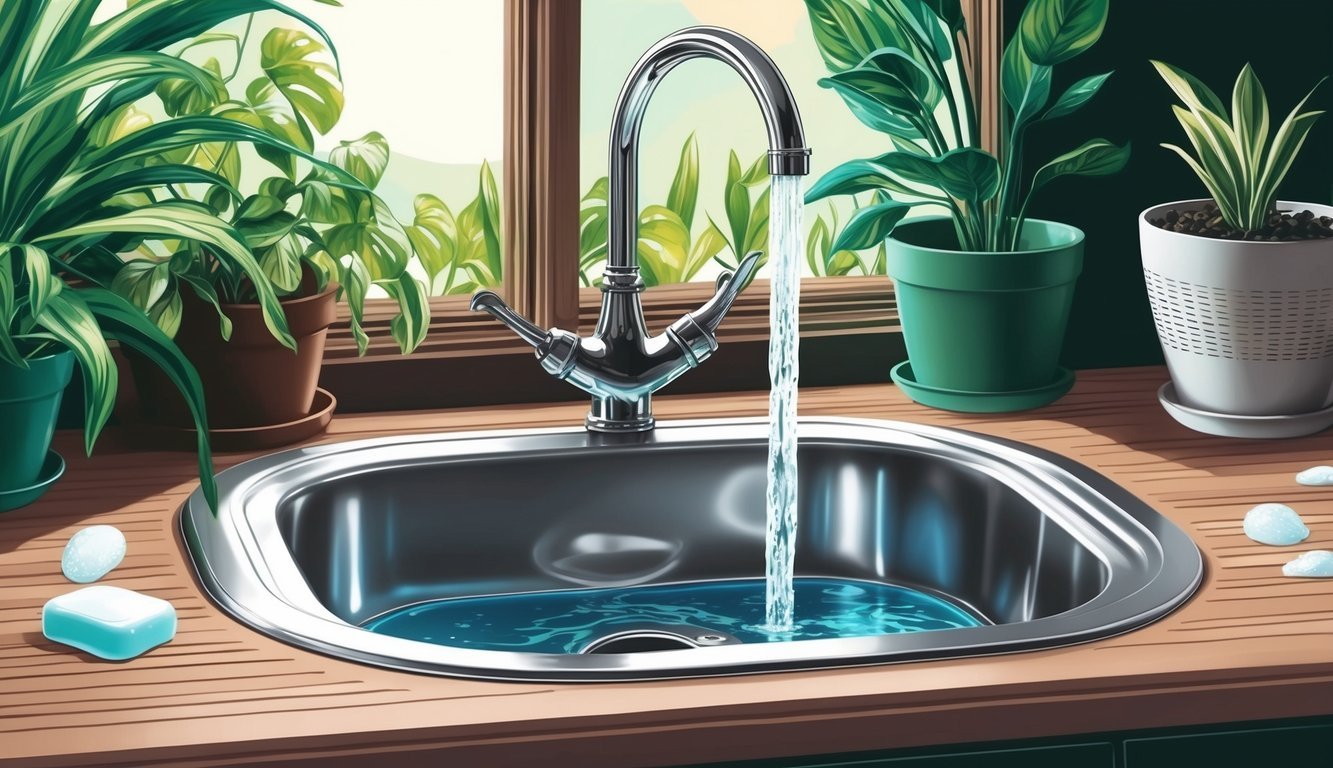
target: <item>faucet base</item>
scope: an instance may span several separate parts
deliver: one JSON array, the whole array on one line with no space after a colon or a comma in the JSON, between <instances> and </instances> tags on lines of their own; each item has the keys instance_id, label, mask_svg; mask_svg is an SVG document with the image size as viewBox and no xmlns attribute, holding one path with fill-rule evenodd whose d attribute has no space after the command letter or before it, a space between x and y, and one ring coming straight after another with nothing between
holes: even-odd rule
<instances>
[{"instance_id":1,"label":"faucet base","mask_svg":"<svg viewBox=\"0 0 1333 768\"><path fill-rule=\"evenodd\" d=\"M651 413L650 395L645 395L634 401L628 401L603 397L594 397L590 410L585 419L585 427L591 431L605 433L629 433L650 431L655 427L655 421Z\"/></svg>"}]
</instances>

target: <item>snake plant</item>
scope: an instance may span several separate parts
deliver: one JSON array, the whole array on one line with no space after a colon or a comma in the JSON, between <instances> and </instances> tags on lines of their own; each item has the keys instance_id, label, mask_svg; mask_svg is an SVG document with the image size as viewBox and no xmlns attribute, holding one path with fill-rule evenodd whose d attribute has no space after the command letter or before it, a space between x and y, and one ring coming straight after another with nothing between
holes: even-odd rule
<instances>
[{"instance_id":1,"label":"snake plant","mask_svg":"<svg viewBox=\"0 0 1333 768\"><path fill-rule=\"evenodd\" d=\"M1252 232L1263 229L1276 200L1277 189L1290 169L1313 124L1324 111L1301 111L1322 80L1292 109L1275 132L1271 133L1269 107L1263 86L1248 62L1242 69L1233 88L1230 120L1223 102L1209 87L1189 74L1168 64L1155 60L1151 63L1185 107L1174 105L1173 110L1195 152L1194 157L1179 146L1168 144L1161 145L1180 155L1201 180L1214 199L1225 222L1235 229Z\"/></svg>"},{"instance_id":2,"label":"snake plant","mask_svg":"<svg viewBox=\"0 0 1333 768\"><path fill-rule=\"evenodd\" d=\"M274 9L309 25L307 18L273 0L141 0L99 24L92 21L101 0L0 0L0 361L19 370L53 347L67 347L79 361L85 388L85 448L90 452L110 414L118 384L108 338L135 349L162 368L186 397L198 428L198 453L202 486L210 502L215 498L202 389L195 370L160 329L139 310L99 282L95 266L150 239L201 243L244 263L253 259L242 234L203 205L181 201L143 201L140 192L167 184L208 184L236 197L233 185L211 170L169 160L173 152L204 143L247 141L285 151L286 143L242 123L210 115L169 120L128 133L118 133L137 102L168 80L184 81L206 92L216 84L211 72L163 51L234 17ZM268 323L277 335L290 337L275 298L265 294ZM147 157L159 158L149 166L138 161Z\"/></svg>"},{"instance_id":3,"label":"snake plant","mask_svg":"<svg viewBox=\"0 0 1333 768\"><path fill-rule=\"evenodd\" d=\"M971 44L959 0L805 0L817 46L830 73L819 84L838 93L861 123L888 136L894 150L873 158L852 160L831 170L808 191L807 202L833 196L877 191L886 196L856 211L831 247L834 252L878 246L914 205L942 205L950 211L960 248L971 251L1016 251L1029 200L1035 191L1060 176L1113 174L1126 164L1130 150L1104 139L1093 139L1039 167L1026 183L1022 167L1026 132L1032 125L1071 114L1092 99L1111 73L1083 77L1051 101L1052 68L1085 52L1100 38L1108 15L1109 0L1031 0L1023 12L1017 33L1006 47L1001 61L1002 149L999 158L979 146L981 133L968 66Z\"/></svg>"}]
</instances>

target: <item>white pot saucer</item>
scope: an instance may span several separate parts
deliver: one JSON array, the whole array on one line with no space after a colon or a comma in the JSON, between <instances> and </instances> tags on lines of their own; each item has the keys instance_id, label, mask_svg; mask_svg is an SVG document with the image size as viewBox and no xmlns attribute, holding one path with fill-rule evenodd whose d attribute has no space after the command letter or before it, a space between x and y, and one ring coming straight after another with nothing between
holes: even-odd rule
<instances>
[{"instance_id":1,"label":"white pot saucer","mask_svg":"<svg viewBox=\"0 0 1333 768\"><path fill-rule=\"evenodd\" d=\"M1157 395L1162 406L1176 421L1191 429L1202 433L1227 437L1254 439L1269 439L1290 438L1311 435L1333 426L1333 406L1314 412L1304 414L1265 416L1247 416L1210 412L1184 405L1179 400L1173 382L1168 381L1159 388Z\"/></svg>"}]
</instances>

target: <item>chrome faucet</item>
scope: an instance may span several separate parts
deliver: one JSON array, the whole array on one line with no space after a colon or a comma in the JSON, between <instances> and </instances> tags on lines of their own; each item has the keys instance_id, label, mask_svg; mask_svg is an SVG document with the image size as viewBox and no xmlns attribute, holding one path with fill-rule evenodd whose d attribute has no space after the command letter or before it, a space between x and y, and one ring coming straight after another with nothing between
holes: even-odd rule
<instances>
[{"instance_id":1,"label":"chrome faucet","mask_svg":"<svg viewBox=\"0 0 1333 768\"><path fill-rule=\"evenodd\" d=\"M651 394L708 358L717 348L716 330L737 297L756 272L761 253L751 252L739 264L735 274L723 273L717 280L715 295L699 309L680 318L658 336L648 336L640 298L644 286L637 261L638 218L637 183L639 134L646 107L661 78L676 65L693 58L710 57L727 63L741 75L759 103L768 130L770 175L808 175L809 155L797 106L786 83L773 61L755 43L732 31L714 27L693 27L671 34L654 45L636 63L618 97L612 121L610 143L608 259L603 276L601 313L594 335L584 338L557 328L544 331L515 312L493 291L479 291L473 298L470 309L488 311L533 347L543 369L593 395L591 409L584 422L589 430L600 432L640 432L652 429Z\"/></svg>"}]
</instances>

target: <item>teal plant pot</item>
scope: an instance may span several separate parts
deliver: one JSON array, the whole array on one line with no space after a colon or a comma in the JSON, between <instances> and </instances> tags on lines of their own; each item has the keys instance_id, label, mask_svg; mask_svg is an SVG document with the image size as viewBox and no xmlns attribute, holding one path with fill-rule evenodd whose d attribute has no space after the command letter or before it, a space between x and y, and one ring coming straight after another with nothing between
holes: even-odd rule
<instances>
[{"instance_id":1,"label":"teal plant pot","mask_svg":"<svg viewBox=\"0 0 1333 768\"><path fill-rule=\"evenodd\" d=\"M913 379L920 387L958 394L939 408L983 412L1026 409L1051 402L1063 395L1072 384L1072 377L1058 365L1077 278L1081 271L1084 235L1077 227L1035 219L1026 221L1017 252L961 252L949 218L929 218L901 223L887 241L886 265L895 289Z\"/></svg>"},{"instance_id":2,"label":"teal plant pot","mask_svg":"<svg viewBox=\"0 0 1333 768\"><path fill-rule=\"evenodd\" d=\"M66 349L52 354L27 361L30 369L24 370L0 361L0 492L30 487L38 480L47 461L62 394L71 379L75 357Z\"/></svg>"}]
</instances>

